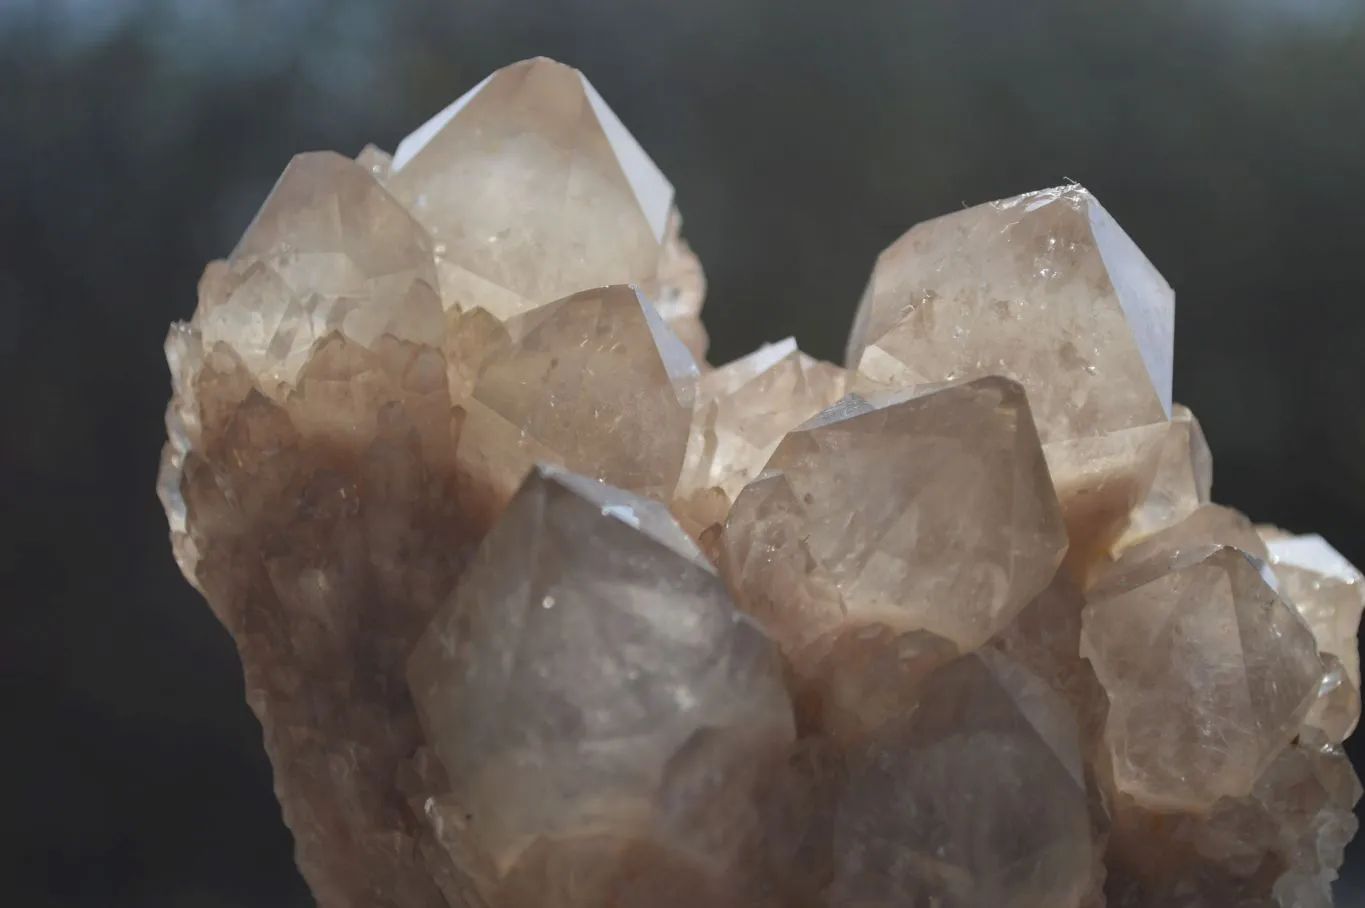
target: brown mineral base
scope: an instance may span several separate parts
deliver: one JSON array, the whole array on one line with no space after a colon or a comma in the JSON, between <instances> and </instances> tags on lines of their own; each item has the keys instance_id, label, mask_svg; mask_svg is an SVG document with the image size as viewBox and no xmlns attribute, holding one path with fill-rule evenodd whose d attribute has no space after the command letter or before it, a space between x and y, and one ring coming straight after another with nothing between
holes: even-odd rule
<instances>
[{"instance_id":1,"label":"brown mineral base","mask_svg":"<svg viewBox=\"0 0 1365 908\"><path fill-rule=\"evenodd\" d=\"M328 151L295 157L230 257L205 269L194 316L166 338L173 388L159 488L179 565L236 641L300 868L323 908L1327 908L1362 789L1340 747L1359 721L1361 677L1355 639L1365 601L1365 578L1320 537L1261 527L1211 499L1213 459L1195 416L1170 396L1175 293L1092 195L1075 184L965 209L914 227L879 257L858 308L844 366L817 361L783 340L716 369L704 362L703 270L683 240L671 186L580 72L541 58L495 72L387 153L370 145L354 161Z\"/></svg>"}]
</instances>

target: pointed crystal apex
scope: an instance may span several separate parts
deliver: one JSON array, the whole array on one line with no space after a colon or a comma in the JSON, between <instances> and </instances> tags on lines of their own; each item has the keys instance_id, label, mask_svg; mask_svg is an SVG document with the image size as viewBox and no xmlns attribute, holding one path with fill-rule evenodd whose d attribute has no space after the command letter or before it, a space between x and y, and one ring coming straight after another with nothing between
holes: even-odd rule
<instances>
[{"instance_id":1,"label":"pointed crystal apex","mask_svg":"<svg viewBox=\"0 0 1365 908\"><path fill-rule=\"evenodd\" d=\"M785 434L839 398L846 380L842 369L801 354L792 338L762 347L752 354L708 372L701 380L678 497L687 498L708 489L717 489L732 501L745 484L757 476Z\"/></svg>"},{"instance_id":2,"label":"pointed crystal apex","mask_svg":"<svg viewBox=\"0 0 1365 908\"><path fill-rule=\"evenodd\" d=\"M1012 381L993 377L952 386L876 408L861 400L859 406L835 405L836 418L816 417L785 437L769 460L762 478L742 491L725 527L723 569L742 606L772 613L762 617L793 656L810 640L845 623L883 623L899 631L928 630L968 650L980 646L1046 586L1066 549L1066 535L1022 387ZM832 593L821 616L812 602L789 615L783 598L764 589L771 578L793 574L821 577L815 587ZM778 493L790 504L768 517L761 500ZM785 536L800 540L799 547L780 542Z\"/></svg>"},{"instance_id":3,"label":"pointed crystal apex","mask_svg":"<svg viewBox=\"0 0 1365 908\"><path fill-rule=\"evenodd\" d=\"M579 290L620 283L651 284L656 278L672 204L673 188L578 70L538 57L500 69L399 144L387 184L440 243L441 289L447 308L482 307L504 319Z\"/></svg>"},{"instance_id":4,"label":"pointed crystal apex","mask_svg":"<svg viewBox=\"0 0 1365 908\"><path fill-rule=\"evenodd\" d=\"M466 845L496 868L495 890L537 857L537 840L572 858L546 884L568 886L573 876L596 873L603 859L579 851L596 838L641 844L668 854L666 865L728 873L736 855L716 853L716 828L691 829L680 814L712 810L738 820L743 811L726 812L722 797L747 798L759 766L791 743L795 733L777 652L757 626L737 615L717 577L695 559L677 527L666 530L657 506L589 479L543 468L533 471L481 544L451 600L433 621L409 660L409 682L423 727L447 773L451 799L480 821L469 827ZM702 783L684 805L672 786Z\"/></svg>"},{"instance_id":5,"label":"pointed crystal apex","mask_svg":"<svg viewBox=\"0 0 1365 908\"><path fill-rule=\"evenodd\" d=\"M697 376L695 363L649 305L628 285L581 292L540 308L509 325L515 337L510 344L488 356L469 399L457 455L473 486L490 495L489 516L507 500L536 461L557 464L650 498L668 502L676 488L686 448Z\"/></svg>"},{"instance_id":6,"label":"pointed crystal apex","mask_svg":"<svg viewBox=\"0 0 1365 908\"><path fill-rule=\"evenodd\" d=\"M1301 617L1266 584L1255 560L1225 545L1144 554L1141 563L1130 568L1127 555L1112 572L1117 575L1093 591L1084 613L1081 652L1091 662L1111 704L1104 735L1117 789L1150 809L1205 812L1221 797L1246 797L1264 768L1297 732L1316 694L1322 668L1312 633Z\"/></svg>"},{"instance_id":7,"label":"pointed crystal apex","mask_svg":"<svg viewBox=\"0 0 1365 908\"><path fill-rule=\"evenodd\" d=\"M1071 185L968 208L915 226L880 255L861 303L848 349L851 389L901 388L1000 373L1019 381L1026 389L1072 534L1111 541L1151 481L1155 448L1145 440L1111 437L1166 422L1170 413L1174 297L1166 282L1087 190Z\"/></svg>"}]
</instances>

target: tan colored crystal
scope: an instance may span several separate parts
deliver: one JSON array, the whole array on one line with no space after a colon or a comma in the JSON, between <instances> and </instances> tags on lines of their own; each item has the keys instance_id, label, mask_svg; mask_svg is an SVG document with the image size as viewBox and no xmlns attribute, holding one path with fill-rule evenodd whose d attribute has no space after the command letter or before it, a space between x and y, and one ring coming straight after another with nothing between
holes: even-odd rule
<instances>
[{"instance_id":1,"label":"tan colored crystal","mask_svg":"<svg viewBox=\"0 0 1365 908\"><path fill-rule=\"evenodd\" d=\"M719 579L661 504L549 467L534 470L478 549L455 594L410 657L409 681L423 726L447 773L450 790L434 807L439 822L460 826L454 860L480 859L467 868L492 906L540 905L549 908L674 905L670 894L683 885L705 904L733 904L757 866L740 860L757 831L756 773L795 739L777 648L756 626L736 613Z\"/></svg>"},{"instance_id":2,"label":"tan colored crystal","mask_svg":"<svg viewBox=\"0 0 1365 908\"><path fill-rule=\"evenodd\" d=\"M836 631L810 644L797 668L800 674L791 684L801 726L829 737L846 747L857 743L890 721L911 712L919 700L924 682L934 671L960 654L951 642L922 630L897 633L882 625L860 625Z\"/></svg>"},{"instance_id":3,"label":"tan colored crystal","mask_svg":"<svg viewBox=\"0 0 1365 908\"><path fill-rule=\"evenodd\" d=\"M646 301L631 287L617 286L579 293L543 307L507 326L519 338L486 359L469 400L458 449L461 470L488 501L469 507L488 519L507 501L536 462L554 463L657 500L669 501L676 488L687 444L698 375L694 360Z\"/></svg>"},{"instance_id":4,"label":"tan colored crystal","mask_svg":"<svg viewBox=\"0 0 1365 908\"><path fill-rule=\"evenodd\" d=\"M1010 621L1049 581L1066 548L1065 535L1022 388L1007 379L988 378L911 396L866 399L850 396L788 435L773 454L762 477L745 487L731 511L722 540L721 569L739 604L765 624L794 659L815 640L846 625L883 624L896 631L927 630L965 649L975 648Z\"/></svg>"},{"instance_id":5,"label":"tan colored crystal","mask_svg":"<svg viewBox=\"0 0 1365 908\"><path fill-rule=\"evenodd\" d=\"M1365 602L1365 577L1319 535L1295 536L1271 533L1266 541L1269 559L1281 594L1295 606L1311 628L1320 650L1334 657L1323 676L1319 701L1311 712L1309 721L1324 730L1332 740L1339 742L1352 732L1359 719L1361 682L1357 635Z\"/></svg>"},{"instance_id":6,"label":"tan colored crystal","mask_svg":"<svg viewBox=\"0 0 1365 908\"><path fill-rule=\"evenodd\" d=\"M1205 811L1221 797L1245 797L1261 773L1297 731L1312 702L1322 670L1311 631L1296 612L1267 585L1256 563L1239 551L1222 545L1159 550L1142 559L1124 557L1090 596L1084 613L1081 652L1091 663L1110 700L1104 735L1116 789L1149 809Z\"/></svg>"},{"instance_id":7,"label":"tan colored crystal","mask_svg":"<svg viewBox=\"0 0 1365 908\"><path fill-rule=\"evenodd\" d=\"M356 162L367 169L375 179L382 183L387 179L392 165L392 156L373 144L367 144L356 158Z\"/></svg>"},{"instance_id":8,"label":"tan colored crystal","mask_svg":"<svg viewBox=\"0 0 1365 908\"><path fill-rule=\"evenodd\" d=\"M1133 562L1145 559L1151 554L1163 551L1170 551L1196 546L1224 545L1238 549L1264 562L1268 557L1267 547L1249 518L1235 509L1219 505L1207 504L1194 509L1190 514L1171 526L1143 538L1123 551L1123 558Z\"/></svg>"},{"instance_id":9,"label":"tan colored crystal","mask_svg":"<svg viewBox=\"0 0 1365 908\"><path fill-rule=\"evenodd\" d=\"M440 347L444 330L429 239L362 166L334 154L309 154L294 159L228 262L207 268L194 321L172 327L166 347L176 394L167 413L168 441L159 482L178 562L238 643L249 704L259 718L284 818L293 833L299 865L321 908L441 908L466 904L442 886L457 876L394 786L399 768L422 742L402 674L406 655L458 576L472 531L455 504L454 427Z\"/></svg>"},{"instance_id":10,"label":"tan colored crystal","mask_svg":"<svg viewBox=\"0 0 1365 908\"><path fill-rule=\"evenodd\" d=\"M336 331L363 345L371 345L383 335L427 346L439 346L445 333L435 292L436 275L431 242L423 230L379 184L358 164L328 151L298 155L288 167L229 259L223 281L201 298L195 321L207 348L226 343L252 372L264 392L280 399L308 360L315 343Z\"/></svg>"},{"instance_id":11,"label":"tan colored crystal","mask_svg":"<svg viewBox=\"0 0 1365 908\"><path fill-rule=\"evenodd\" d=\"M1332 908L1330 886L1343 862L1343 849L1358 827L1352 809L1361 796L1360 784L1344 752L1314 729L1308 730L1278 754L1247 797L1221 799L1206 813L1152 813L1120 795L1111 801L1115 822L1107 856L1109 905L1125 908L1260 906L1284 908Z\"/></svg>"},{"instance_id":12,"label":"tan colored crystal","mask_svg":"<svg viewBox=\"0 0 1365 908\"><path fill-rule=\"evenodd\" d=\"M747 356L707 373L700 381L687 452L678 489L680 499L715 486L733 501L745 484L758 475L785 434L841 398L845 378L842 370L801 353L792 339L765 346Z\"/></svg>"},{"instance_id":13,"label":"tan colored crystal","mask_svg":"<svg viewBox=\"0 0 1365 908\"><path fill-rule=\"evenodd\" d=\"M1146 497L1130 516L1129 523L1117 547L1125 548L1144 537L1173 525L1211 501L1212 471L1212 456L1198 421L1187 407L1175 404L1161 449L1154 481Z\"/></svg>"},{"instance_id":14,"label":"tan colored crystal","mask_svg":"<svg viewBox=\"0 0 1365 908\"><path fill-rule=\"evenodd\" d=\"M1065 703L1040 680L998 653L984 651L951 662L928 679L918 709L910 716L882 727L852 760L849 785L838 806L834 834L835 877L824 903L832 908L877 905L932 905L947 908L1077 908L1094 888L1095 849L1076 728Z\"/></svg>"},{"instance_id":15,"label":"tan colored crystal","mask_svg":"<svg viewBox=\"0 0 1365 908\"><path fill-rule=\"evenodd\" d=\"M1083 746L1089 760L1100 738L1107 708L1107 699L1090 663L1079 655L1084 596L1066 572L1059 572L1050 584L1007 625L988 642L988 647L1007 656L1043 680L1067 702L1077 720Z\"/></svg>"},{"instance_id":16,"label":"tan colored crystal","mask_svg":"<svg viewBox=\"0 0 1365 908\"><path fill-rule=\"evenodd\" d=\"M1027 390L1059 498L1074 536L1109 533L1146 494L1163 432L1135 431L1166 422L1170 412L1174 297L1167 283L1090 193L1073 184L974 207L916 225L880 256L855 320L847 351L853 389L895 388L1002 373L1019 381Z\"/></svg>"},{"instance_id":17,"label":"tan colored crystal","mask_svg":"<svg viewBox=\"0 0 1365 908\"><path fill-rule=\"evenodd\" d=\"M550 60L536 57L498 70L400 143L394 155L387 186L431 232L438 245L442 295L447 308L484 308L501 320L573 293L602 285L652 282L656 278L673 194L671 186L580 72Z\"/></svg>"},{"instance_id":18,"label":"tan colored crystal","mask_svg":"<svg viewBox=\"0 0 1365 908\"><path fill-rule=\"evenodd\" d=\"M664 238L652 296L661 315L679 336L700 363L705 361L709 340L706 330L701 321L701 312L705 298L706 282L700 261L681 235L682 218L675 207L670 213Z\"/></svg>"}]
</instances>

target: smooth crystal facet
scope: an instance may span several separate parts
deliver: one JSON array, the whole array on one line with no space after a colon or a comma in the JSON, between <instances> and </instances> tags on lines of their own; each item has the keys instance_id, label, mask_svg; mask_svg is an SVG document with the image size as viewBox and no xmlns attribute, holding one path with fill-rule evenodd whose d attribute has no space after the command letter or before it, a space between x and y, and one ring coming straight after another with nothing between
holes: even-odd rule
<instances>
[{"instance_id":1,"label":"smooth crystal facet","mask_svg":"<svg viewBox=\"0 0 1365 908\"><path fill-rule=\"evenodd\" d=\"M672 887L690 884L729 893L721 878L743 879L749 870L739 860L756 831L757 808L749 793L764 759L780 754L793 738L792 716L775 647L757 627L735 611L715 574L661 504L552 468L535 470L482 543L454 596L434 621L412 656L408 675L423 727L446 771L450 788L435 808L450 823L462 824L462 845L481 858L468 868L493 905L519 905L534 878L537 904L558 906L651 905ZM636 861L647 860L656 878L627 898Z\"/></svg>"},{"instance_id":2,"label":"smooth crystal facet","mask_svg":"<svg viewBox=\"0 0 1365 908\"><path fill-rule=\"evenodd\" d=\"M535 462L554 463L646 496L667 502L676 489L688 441L698 377L695 361L649 303L631 287L617 286L579 293L543 307L508 326L521 336L486 359L468 399L458 452L460 467L485 500L473 507L490 517L507 501Z\"/></svg>"},{"instance_id":3,"label":"smooth crystal facet","mask_svg":"<svg viewBox=\"0 0 1365 908\"><path fill-rule=\"evenodd\" d=\"M494 73L402 142L396 150L386 185L431 233L439 247L440 289L447 309L482 307L502 320L578 291L611 284L648 283L656 278L673 197L672 187L579 71L539 57L509 66Z\"/></svg>"},{"instance_id":4,"label":"smooth crystal facet","mask_svg":"<svg viewBox=\"0 0 1365 908\"><path fill-rule=\"evenodd\" d=\"M1084 613L1081 648L1108 694L1109 708L1104 735L1116 789L1151 809L1206 811L1221 797L1245 797L1262 772L1296 734L1312 702L1322 670L1312 633L1299 615L1268 586L1257 566L1245 553L1222 545L1157 550L1141 559L1122 559L1090 597Z\"/></svg>"},{"instance_id":5,"label":"smooth crystal facet","mask_svg":"<svg viewBox=\"0 0 1365 908\"><path fill-rule=\"evenodd\" d=\"M1016 379L1026 388L1055 485L1073 535L1113 533L1148 491L1170 410L1175 296L1158 272L1089 192L1072 184L974 207L917 225L881 254L858 312L846 352L854 389L897 388L998 374Z\"/></svg>"},{"instance_id":6,"label":"smooth crystal facet","mask_svg":"<svg viewBox=\"0 0 1365 908\"><path fill-rule=\"evenodd\" d=\"M739 604L766 625L793 658L814 640L845 625L882 624L898 631L927 630L968 649L978 646L1012 619L1049 581L1066 548L1066 538L1023 390L1009 379L987 378L910 396L879 399L847 398L786 436L770 459L764 474L743 490L729 515L723 536L722 571Z\"/></svg>"}]
</instances>

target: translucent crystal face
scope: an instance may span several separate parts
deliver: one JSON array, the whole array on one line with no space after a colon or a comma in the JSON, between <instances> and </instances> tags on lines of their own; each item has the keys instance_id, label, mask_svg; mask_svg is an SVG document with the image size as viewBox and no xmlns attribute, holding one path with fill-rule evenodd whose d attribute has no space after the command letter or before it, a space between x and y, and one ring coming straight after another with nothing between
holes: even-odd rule
<instances>
[{"instance_id":1,"label":"translucent crystal face","mask_svg":"<svg viewBox=\"0 0 1365 908\"><path fill-rule=\"evenodd\" d=\"M1206 811L1221 797L1246 797L1262 771L1298 730L1315 696L1322 670L1312 633L1301 617L1266 584L1257 565L1241 552L1224 546L1195 547L1152 552L1139 560L1121 560L1110 578L1092 593L1084 613L1081 652L1091 662L1110 699L1105 738L1117 790L1154 809Z\"/></svg>"},{"instance_id":2,"label":"translucent crystal face","mask_svg":"<svg viewBox=\"0 0 1365 908\"><path fill-rule=\"evenodd\" d=\"M463 469L499 503L507 500L535 462L555 463L647 496L666 501L676 489L687 445L698 376L695 361L645 300L631 287L619 286L580 293L540 308L513 327L525 334L490 356L481 368L468 401L458 454Z\"/></svg>"},{"instance_id":3,"label":"translucent crystal face","mask_svg":"<svg viewBox=\"0 0 1365 908\"><path fill-rule=\"evenodd\" d=\"M740 604L761 619L793 655L818 636L846 623L883 623L898 630L929 630L967 649L977 647L1012 618L1048 581L1066 549L1066 538L1022 388L1005 379L988 378L904 399L847 399L788 435L773 454L762 477L744 489L728 517L723 540L722 569Z\"/></svg>"},{"instance_id":4,"label":"translucent crystal face","mask_svg":"<svg viewBox=\"0 0 1365 908\"><path fill-rule=\"evenodd\" d=\"M403 141L394 154L387 185L438 242L441 288L446 307L483 307L502 319L581 290L604 285L651 282L656 278L674 190L581 72L539 57L510 66L491 75Z\"/></svg>"},{"instance_id":5,"label":"translucent crystal face","mask_svg":"<svg viewBox=\"0 0 1365 908\"><path fill-rule=\"evenodd\" d=\"M859 308L846 353L852 389L899 388L998 374L1017 379L1025 388L1072 535L1099 538L1117 532L1150 486L1170 410L1175 296L1156 270L1089 192L1078 186L1065 186L974 207L917 225L881 254Z\"/></svg>"},{"instance_id":6,"label":"translucent crystal face","mask_svg":"<svg viewBox=\"0 0 1365 908\"><path fill-rule=\"evenodd\" d=\"M288 166L221 273L201 299L198 323L206 346L227 343L269 391L295 382L317 343L334 331L368 347L384 335L415 343L439 346L445 330L436 293L437 279L431 241L423 229L365 168L330 151L298 155Z\"/></svg>"},{"instance_id":7,"label":"translucent crystal face","mask_svg":"<svg viewBox=\"0 0 1365 908\"><path fill-rule=\"evenodd\" d=\"M471 843L505 876L536 841L599 837L661 839L666 847L724 864L727 855L706 854L711 839L694 840L676 826L669 794L677 773L737 774L736 785L766 755L790 743L793 723L775 648L758 627L736 613L717 577L658 503L548 468L534 471L484 541L457 591L418 645L410 663L410 682L424 727L449 776L452 794L477 821L470 826Z\"/></svg>"},{"instance_id":8,"label":"translucent crystal face","mask_svg":"<svg viewBox=\"0 0 1365 908\"><path fill-rule=\"evenodd\" d=\"M678 497L683 498L709 488L718 488L731 500L760 472L787 432L838 400L844 388L844 370L804 355L790 338L711 371L701 379Z\"/></svg>"}]
</instances>

